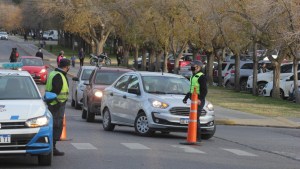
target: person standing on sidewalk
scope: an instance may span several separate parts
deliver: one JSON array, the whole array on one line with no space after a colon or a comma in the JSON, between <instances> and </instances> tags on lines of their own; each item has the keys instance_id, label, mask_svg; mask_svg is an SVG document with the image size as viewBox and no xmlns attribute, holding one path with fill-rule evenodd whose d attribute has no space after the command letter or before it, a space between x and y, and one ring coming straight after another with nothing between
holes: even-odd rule
<instances>
[{"instance_id":1,"label":"person standing on sidewalk","mask_svg":"<svg viewBox=\"0 0 300 169\"><path fill-rule=\"evenodd\" d=\"M69 89L68 85L67 72L69 71L70 67L70 60L66 59L61 59L59 64L60 66L50 73L45 87L47 92L52 92L57 94L57 99L49 103L47 103L49 111L52 113L53 119L53 154L55 156L63 156L64 152L59 151L56 147L56 142L59 141L62 133L63 127L63 121L65 110L65 106L68 99Z\"/></svg>"},{"instance_id":2,"label":"person standing on sidewalk","mask_svg":"<svg viewBox=\"0 0 300 169\"><path fill-rule=\"evenodd\" d=\"M57 59L57 65L59 68L60 60L64 58L64 51L61 51L58 56Z\"/></svg>"},{"instance_id":3,"label":"person standing on sidewalk","mask_svg":"<svg viewBox=\"0 0 300 169\"><path fill-rule=\"evenodd\" d=\"M43 61L43 55L41 47L40 49L39 47L38 51L35 56L38 57L40 57Z\"/></svg>"},{"instance_id":4,"label":"person standing on sidewalk","mask_svg":"<svg viewBox=\"0 0 300 169\"><path fill-rule=\"evenodd\" d=\"M183 100L183 103L187 104L187 99L191 98L192 93L194 92L194 88L196 87L196 91L198 95L198 100L197 119L197 141L200 142L201 142L201 135L200 122L200 118L201 112L205 104L205 98L207 94L207 88L206 77L201 71L203 64L201 61L194 61L192 64L191 69L193 73L192 77L190 79L190 92L188 92Z\"/></svg>"},{"instance_id":5,"label":"person standing on sidewalk","mask_svg":"<svg viewBox=\"0 0 300 169\"><path fill-rule=\"evenodd\" d=\"M83 66L85 54L83 50L83 48L81 48L78 54L78 57L80 61L80 67Z\"/></svg>"}]
</instances>

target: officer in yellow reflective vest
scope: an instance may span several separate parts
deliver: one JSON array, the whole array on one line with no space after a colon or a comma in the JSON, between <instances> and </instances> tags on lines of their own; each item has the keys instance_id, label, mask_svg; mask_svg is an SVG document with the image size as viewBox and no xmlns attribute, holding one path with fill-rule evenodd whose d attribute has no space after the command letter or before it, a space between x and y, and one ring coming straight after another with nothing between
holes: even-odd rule
<instances>
[{"instance_id":1,"label":"officer in yellow reflective vest","mask_svg":"<svg viewBox=\"0 0 300 169\"><path fill-rule=\"evenodd\" d=\"M52 102L47 103L49 111L52 113L53 119L53 155L56 156L63 156L65 152L61 152L57 150L56 146L56 142L59 141L60 137L62 133L63 125L63 121L65 109L65 106L68 99L69 89L68 85L67 72L69 71L70 67L70 60L66 59L61 59L60 62L59 67L50 73L45 87L47 92L52 92L57 94L57 99L52 101Z\"/></svg>"},{"instance_id":2,"label":"officer in yellow reflective vest","mask_svg":"<svg viewBox=\"0 0 300 169\"><path fill-rule=\"evenodd\" d=\"M200 142L201 140L201 135L200 122L199 117L200 119L201 112L205 104L205 98L207 94L207 88L206 77L201 71L203 64L201 61L194 61L192 64L191 69L193 73L193 74L190 79L190 92L188 92L183 100L183 103L187 103L187 99L191 98L191 94L194 92L194 88L196 87L196 91L198 95L198 102L197 121L197 141Z\"/></svg>"}]
</instances>

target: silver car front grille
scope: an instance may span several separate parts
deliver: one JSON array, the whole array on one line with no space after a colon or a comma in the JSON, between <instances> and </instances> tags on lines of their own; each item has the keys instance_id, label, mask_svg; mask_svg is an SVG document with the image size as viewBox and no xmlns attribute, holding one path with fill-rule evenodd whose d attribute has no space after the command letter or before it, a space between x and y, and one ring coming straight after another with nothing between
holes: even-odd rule
<instances>
[{"instance_id":1,"label":"silver car front grille","mask_svg":"<svg viewBox=\"0 0 300 169\"><path fill-rule=\"evenodd\" d=\"M181 116L189 116L190 112L190 108L188 107L174 107L169 110L171 114ZM203 109L202 108L201 115L201 116L205 116L206 115L206 111Z\"/></svg>"}]
</instances>

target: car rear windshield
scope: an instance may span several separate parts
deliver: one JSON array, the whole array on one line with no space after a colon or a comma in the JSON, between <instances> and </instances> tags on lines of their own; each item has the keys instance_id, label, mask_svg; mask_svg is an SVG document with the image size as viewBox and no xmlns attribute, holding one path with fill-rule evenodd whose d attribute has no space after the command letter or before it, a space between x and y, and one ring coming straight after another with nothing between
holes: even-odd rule
<instances>
[{"instance_id":1,"label":"car rear windshield","mask_svg":"<svg viewBox=\"0 0 300 169\"><path fill-rule=\"evenodd\" d=\"M0 74L0 100L18 100L37 99L41 99L39 94L38 91L38 90L34 84L33 80L28 76L11 76L13 75L6 76L1 76Z\"/></svg>"},{"instance_id":2,"label":"car rear windshield","mask_svg":"<svg viewBox=\"0 0 300 169\"><path fill-rule=\"evenodd\" d=\"M111 85L115 80L123 74L126 72L121 72L117 71L113 72L104 71L100 71L96 73L95 80L95 84L107 85Z\"/></svg>"},{"instance_id":3,"label":"car rear windshield","mask_svg":"<svg viewBox=\"0 0 300 169\"><path fill-rule=\"evenodd\" d=\"M38 59L32 58L23 58L21 62L22 62L24 66L43 66L44 64L42 60L37 58Z\"/></svg>"},{"instance_id":4,"label":"car rear windshield","mask_svg":"<svg viewBox=\"0 0 300 169\"><path fill-rule=\"evenodd\" d=\"M189 81L185 78L174 77L160 76L143 76L142 79L143 83L144 91L148 93L161 94L174 94L185 95L189 90Z\"/></svg>"}]
</instances>

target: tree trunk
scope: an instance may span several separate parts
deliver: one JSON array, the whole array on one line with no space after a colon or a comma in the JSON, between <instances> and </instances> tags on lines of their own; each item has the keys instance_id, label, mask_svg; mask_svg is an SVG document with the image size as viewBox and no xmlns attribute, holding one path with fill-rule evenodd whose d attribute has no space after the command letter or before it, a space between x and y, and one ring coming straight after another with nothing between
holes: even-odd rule
<instances>
[{"instance_id":1,"label":"tree trunk","mask_svg":"<svg viewBox=\"0 0 300 169\"><path fill-rule=\"evenodd\" d=\"M125 44L123 50L124 54L123 52L123 65L127 67L129 66L129 55L130 51L129 53L130 46Z\"/></svg>"},{"instance_id":2,"label":"tree trunk","mask_svg":"<svg viewBox=\"0 0 300 169\"><path fill-rule=\"evenodd\" d=\"M207 64L205 70L206 68L206 75L208 84L211 86L213 85L213 65L214 57L212 52L208 53L207 54Z\"/></svg>"},{"instance_id":3,"label":"tree trunk","mask_svg":"<svg viewBox=\"0 0 300 169\"><path fill-rule=\"evenodd\" d=\"M234 73L235 79L235 91L240 92L240 53L235 53L236 57L235 58L235 75Z\"/></svg>"},{"instance_id":4,"label":"tree trunk","mask_svg":"<svg viewBox=\"0 0 300 169\"><path fill-rule=\"evenodd\" d=\"M104 48L105 41L97 41L95 42L96 50L96 54L99 55L103 53L103 46Z\"/></svg>"},{"instance_id":5,"label":"tree trunk","mask_svg":"<svg viewBox=\"0 0 300 169\"><path fill-rule=\"evenodd\" d=\"M163 56L164 52L162 51L158 52L157 51L156 58L156 62L155 71L158 72L162 71L163 69L162 68L162 64L161 60Z\"/></svg>"},{"instance_id":6,"label":"tree trunk","mask_svg":"<svg viewBox=\"0 0 300 169\"><path fill-rule=\"evenodd\" d=\"M176 56L176 53L173 53L175 57L173 58L175 58L174 67L174 72L172 73L178 74L179 70L179 63L180 59L182 56L182 52L180 53Z\"/></svg>"},{"instance_id":7,"label":"tree trunk","mask_svg":"<svg viewBox=\"0 0 300 169\"><path fill-rule=\"evenodd\" d=\"M275 98L280 98L280 89L279 85L280 77L280 65L276 60L274 63L273 78L273 82L272 97Z\"/></svg>"},{"instance_id":8,"label":"tree trunk","mask_svg":"<svg viewBox=\"0 0 300 169\"><path fill-rule=\"evenodd\" d=\"M258 95L257 84L257 79L258 69L258 65L257 52L256 54L257 48L257 43L255 42L253 42L253 84L252 93L255 97L256 96Z\"/></svg>"},{"instance_id":9,"label":"tree trunk","mask_svg":"<svg viewBox=\"0 0 300 169\"><path fill-rule=\"evenodd\" d=\"M163 72L168 72L168 69L167 65L168 61L168 57L169 53L166 47L165 46L164 55L164 59L163 68Z\"/></svg>"},{"instance_id":10,"label":"tree trunk","mask_svg":"<svg viewBox=\"0 0 300 169\"><path fill-rule=\"evenodd\" d=\"M295 97L296 103L298 103L299 105L300 101L300 94L298 88L298 84L299 86L298 81L299 79L297 69L298 71L298 60L296 56L294 56L293 64L294 72L294 85Z\"/></svg>"},{"instance_id":11,"label":"tree trunk","mask_svg":"<svg viewBox=\"0 0 300 169\"><path fill-rule=\"evenodd\" d=\"M153 72L155 68L155 59L156 53L154 49L150 49L149 60L149 64L148 62L149 66L148 64L149 68L149 71Z\"/></svg>"},{"instance_id":12,"label":"tree trunk","mask_svg":"<svg viewBox=\"0 0 300 169\"><path fill-rule=\"evenodd\" d=\"M217 56L218 66L218 86L222 86L223 77L222 76L222 61L223 63L221 56L218 55L218 49L214 49L214 54L216 58Z\"/></svg>"},{"instance_id":13,"label":"tree trunk","mask_svg":"<svg viewBox=\"0 0 300 169\"><path fill-rule=\"evenodd\" d=\"M138 44L135 48L134 61L134 65L135 69L138 69L138 59L139 51L139 47Z\"/></svg>"},{"instance_id":14,"label":"tree trunk","mask_svg":"<svg viewBox=\"0 0 300 169\"><path fill-rule=\"evenodd\" d=\"M143 47L142 52L142 63L141 67L143 71L145 71L147 67L146 65L147 63L147 49L146 51L145 47Z\"/></svg>"}]
</instances>

